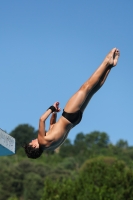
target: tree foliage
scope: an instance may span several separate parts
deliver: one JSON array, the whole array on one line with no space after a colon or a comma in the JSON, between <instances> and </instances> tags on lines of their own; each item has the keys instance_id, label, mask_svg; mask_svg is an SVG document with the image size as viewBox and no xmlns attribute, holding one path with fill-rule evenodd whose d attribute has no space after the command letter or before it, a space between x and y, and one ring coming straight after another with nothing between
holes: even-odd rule
<instances>
[{"instance_id":1,"label":"tree foliage","mask_svg":"<svg viewBox=\"0 0 133 200\"><path fill-rule=\"evenodd\" d=\"M20 125L15 128L10 134L10 135L16 139L16 151L23 145L26 143L30 142L31 140L36 138L37 137L37 133L33 127L27 124L23 124L25 125Z\"/></svg>"},{"instance_id":2,"label":"tree foliage","mask_svg":"<svg viewBox=\"0 0 133 200\"><path fill-rule=\"evenodd\" d=\"M126 200L124 199L132 200L133 193L132 189L133 179L133 172L131 169L127 168L126 167L125 163L112 158L107 157L100 159L87 160L81 168L79 175L76 179L68 178L61 181L52 182L49 179L45 181L45 183L43 195L41 200L47 199L48 200L58 200L62 199L69 200L80 200L84 199L95 200L99 199L100 200Z\"/></svg>"},{"instance_id":3,"label":"tree foliage","mask_svg":"<svg viewBox=\"0 0 133 200\"><path fill-rule=\"evenodd\" d=\"M65 142L59 149L59 151L53 152L44 152L41 157L35 160L29 159L26 156L21 146L22 143L28 142L37 136L37 131L31 126L27 124L23 124L16 127L11 133L12 136L16 138L17 146L17 150L16 155L0 157L0 200L6 199L11 200L47 199L52 200L56 199L82 200L98 200L132 200L133 192L132 194L133 176L132 163L133 155L133 147L129 146L127 142L121 139L115 145L111 144L108 134L104 132L95 131L90 133L85 134L81 132L77 134L73 143L68 138Z\"/></svg>"}]
</instances>

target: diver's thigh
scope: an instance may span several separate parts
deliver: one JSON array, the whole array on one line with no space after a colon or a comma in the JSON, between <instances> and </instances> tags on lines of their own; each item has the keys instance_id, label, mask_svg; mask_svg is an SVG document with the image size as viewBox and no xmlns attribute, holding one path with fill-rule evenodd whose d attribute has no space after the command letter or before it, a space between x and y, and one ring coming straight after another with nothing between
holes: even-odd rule
<instances>
[{"instance_id":1,"label":"diver's thigh","mask_svg":"<svg viewBox=\"0 0 133 200\"><path fill-rule=\"evenodd\" d=\"M66 105L64 109L65 111L70 113L75 112L80 109L87 97L87 92L84 90L81 89L77 91L69 100Z\"/></svg>"}]
</instances>

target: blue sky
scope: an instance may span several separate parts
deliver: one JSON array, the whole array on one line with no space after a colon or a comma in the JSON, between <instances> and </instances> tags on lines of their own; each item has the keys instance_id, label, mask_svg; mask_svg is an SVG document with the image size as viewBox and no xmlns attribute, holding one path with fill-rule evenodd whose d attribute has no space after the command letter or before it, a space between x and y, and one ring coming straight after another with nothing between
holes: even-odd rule
<instances>
[{"instance_id":1,"label":"blue sky","mask_svg":"<svg viewBox=\"0 0 133 200\"><path fill-rule=\"evenodd\" d=\"M60 107L63 109L68 100L90 76L101 63L108 52L114 47L120 48L121 55L117 66L111 72L105 84L91 100L84 114L82 122L70 132L69 137L72 141L78 132L89 133L96 130L105 132L109 135L111 142L115 144L120 138L128 141L129 145L133 145L133 78L133 62L132 58L133 50L133 1L109 1L69 0L65 1L53 0L25 1L8 0L6 1L1 1L0 12L0 95L0 128L10 133L17 125L28 123L36 129L38 128L38 120L42 113L52 104L56 101L60 101ZM49 119L46 124L48 129ZM58 118L60 117L61 113L59 113Z\"/></svg>"}]
</instances>

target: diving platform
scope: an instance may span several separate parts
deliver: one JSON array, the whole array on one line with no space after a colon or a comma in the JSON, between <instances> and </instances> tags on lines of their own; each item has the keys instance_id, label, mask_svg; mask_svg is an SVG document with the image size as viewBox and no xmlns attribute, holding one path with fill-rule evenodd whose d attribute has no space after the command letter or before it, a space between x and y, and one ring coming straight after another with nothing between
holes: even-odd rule
<instances>
[{"instance_id":1,"label":"diving platform","mask_svg":"<svg viewBox=\"0 0 133 200\"><path fill-rule=\"evenodd\" d=\"M15 154L15 138L14 138L1 129L0 130L0 156L4 156L11 155Z\"/></svg>"}]
</instances>

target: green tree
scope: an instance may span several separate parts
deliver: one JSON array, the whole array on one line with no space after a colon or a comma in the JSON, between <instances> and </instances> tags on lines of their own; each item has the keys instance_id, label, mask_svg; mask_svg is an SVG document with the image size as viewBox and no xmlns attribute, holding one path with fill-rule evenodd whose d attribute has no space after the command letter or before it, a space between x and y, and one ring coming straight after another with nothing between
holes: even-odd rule
<instances>
[{"instance_id":1,"label":"green tree","mask_svg":"<svg viewBox=\"0 0 133 200\"><path fill-rule=\"evenodd\" d=\"M111 200L131 200L133 195L132 186L131 186L133 182L133 171L127 168L126 164L123 162L111 157L99 157L99 158L86 161L82 167L81 170L80 179L79 177L81 189L81 194L80 192L81 197L84 196L84 199L95 200L100 199L100 200L104 199Z\"/></svg>"},{"instance_id":2,"label":"green tree","mask_svg":"<svg viewBox=\"0 0 133 200\"><path fill-rule=\"evenodd\" d=\"M121 139L116 143L116 147L123 149L129 148L128 147L128 142L124 140Z\"/></svg>"},{"instance_id":3,"label":"green tree","mask_svg":"<svg viewBox=\"0 0 133 200\"><path fill-rule=\"evenodd\" d=\"M62 144L59 151L59 155L62 157L64 157L73 156L73 152L74 150L73 145L72 145L70 140L68 139L66 139L64 143L63 142L63 146Z\"/></svg>"},{"instance_id":4,"label":"green tree","mask_svg":"<svg viewBox=\"0 0 133 200\"><path fill-rule=\"evenodd\" d=\"M20 200L14 195L10 197L9 196L8 200Z\"/></svg>"},{"instance_id":5,"label":"green tree","mask_svg":"<svg viewBox=\"0 0 133 200\"><path fill-rule=\"evenodd\" d=\"M23 190L23 196L25 200L34 199L40 199L42 194L42 189L44 185L44 181L39 175L32 172L30 173L29 173L25 176Z\"/></svg>"},{"instance_id":6,"label":"green tree","mask_svg":"<svg viewBox=\"0 0 133 200\"><path fill-rule=\"evenodd\" d=\"M16 139L16 152L21 146L22 148L22 145L26 143L31 141L33 139L37 137L37 133L33 127L27 124L23 124L18 126L9 134L12 136Z\"/></svg>"},{"instance_id":7,"label":"green tree","mask_svg":"<svg viewBox=\"0 0 133 200\"><path fill-rule=\"evenodd\" d=\"M76 145L79 144L77 145L84 143L85 145L85 135L81 132L77 134L75 140L74 141L74 145Z\"/></svg>"},{"instance_id":8,"label":"green tree","mask_svg":"<svg viewBox=\"0 0 133 200\"><path fill-rule=\"evenodd\" d=\"M10 159L6 157L4 160L3 158L0 167L0 196L0 200L7 199L12 196L20 196L22 193L23 188L23 184L22 179L23 181L23 176L19 170L19 168L17 171L17 169Z\"/></svg>"},{"instance_id":9,"label":"green tree","mask_svg":"<svg viewBox=\"0 0 133 200\"><path fill-rule=\"evenodd\" d=\"M73 197L74 191L73 193L74 187L73 182L69 177L68 179L58 180L55 182L54 182L50 179L46 179L45 182L44 186L44 190L41 200L46 200L44 199L51 200L74 200L75 198Z\"/></svg>"},{"instance_id":10,"label":"green tree","mask_svg":"<svg viewBox=\"0 0 133 200\"><path fill-rule=\"evenodd\" d=\"M95 131L93 132L89 133L91 134L86 134L86 137L85 138L88 149L94 148L97 147L105 148L106 147L109 145L109 136L104 132Z\"/></svg>"},{"instance_id":11,"label":"green tree","mask_svg":"<svg viewBox=\"0 0 133 200\"><path fill-rule=\"evenodd\" d=\"M98 158L89 160L84 163L79 172L79 175L75 178L68 178L58 181L56 181L46 180L45 183L43 195L41 200L47 199L50 200L58 200L62 199L69 200L98 200L132 200L133 194L132 188L133 180L133 171L127 167L125 163L114 158L110 157L100 157Z\"/></svg>"},{"instance_id":12,"label":"green tree","mask_svg":"<svg viewBox=\"0 0 133 200\"><path fill-rule=\"evenodd\" d=\"M74 141L75 155L80 154L85 154L86 150L87 150L86 137L82 132L80 134L79 132L76 136L75 140Z\"/></svg>"}]
</instances>

